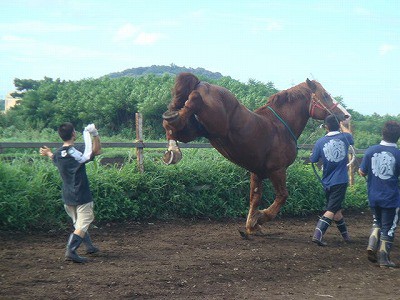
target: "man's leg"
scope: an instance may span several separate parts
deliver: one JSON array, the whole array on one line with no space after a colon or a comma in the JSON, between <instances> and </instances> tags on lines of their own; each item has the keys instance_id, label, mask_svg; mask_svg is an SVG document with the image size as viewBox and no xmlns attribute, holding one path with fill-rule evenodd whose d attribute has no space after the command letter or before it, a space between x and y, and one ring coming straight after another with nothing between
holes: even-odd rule
<instances>
[{"instance_id":1,"label":"man's leg","mask_svg":"<svg viewBox=\"0 0 400 300\"><path fill-rule=\"evenodd\" d=\"M93 222L94 218L94 214L93 207L94 209L94 204L95 203L91 202L86 204L78 206L77 212L79 217L79 221L76 223L79 223L79 226L78 226L81 230L83 234L83 243L86 247L86 253L89 254L93 254L99 252L99 249L95 246L93 245L88 229L91 223Z\"/></svg>"},{"instance_id":2,"label":"man's leg","mask_svg":"<svg viewBox=\"0 0 400 300\"><path fill-rule=\"evenodd\" d=\"M394 233L396 229L399 219L398 220L399 214L399 208L381 208L382 214L381 236L378 257L378 262L381 267L387 267L394 268L398 266L390 260L390 252L391 252L394 239Z\"/></svg>"},{"instance_id":3,"label":"man's leg","mask_svg":"<svg viewBox=\"0 0 400 300\"><path fill-rule=\"evenodd\" d=\"M87 259L78 255L77 252L76 252L83 240L82 233L83 233L81 229L77 227L78 215L77 208L79 207L75 206L65 205L65 209L67 213L71 218L73 222L75 228L74 232L70 235L67 243L65 255L66 260L70 260L74 262L80 263L84 263L87 262Z\"/></svg>"},{"instance_id":4,"label":"man's leg","mask_svg":"<svg viewBox=\"0 0 400 300\"><path fill-rule=\"evenodd\" d=\"M371 207L371 210L373 214L373 223L371 231L369 238L367 249L367 256L368 260L374 263L378 262L377 252L380 242L381 228L380 230L381 224L380 226L381 220L381 213L379 207Z\"/></svg>"}]
</instances>

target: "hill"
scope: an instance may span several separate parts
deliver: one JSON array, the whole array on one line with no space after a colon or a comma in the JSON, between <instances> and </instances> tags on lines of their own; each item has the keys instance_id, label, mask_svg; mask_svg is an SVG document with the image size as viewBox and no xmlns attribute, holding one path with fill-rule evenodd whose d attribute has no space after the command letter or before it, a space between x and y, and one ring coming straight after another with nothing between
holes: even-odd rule
<instances>
[{"instance_id":1,"label":"hill","mask_svg":"<svg viewBox=\"0 0 400 300\"><path fill-rule=\"evenodd\" d=\"M221 78L224 76L218 72L212 72L207 70L203 68L199 68L193 69L195 68L180 67L172 64L169 66L163 66L153 65L149 67L144 67L132 68L124 70L125 71L111 73L105 76L111 78L130 77L143 76L141 75L152 74L158 75L171 74L175 75L183 72L189 72L199 76L201 76L216 80Z\"/></svg>"}]
</instances>

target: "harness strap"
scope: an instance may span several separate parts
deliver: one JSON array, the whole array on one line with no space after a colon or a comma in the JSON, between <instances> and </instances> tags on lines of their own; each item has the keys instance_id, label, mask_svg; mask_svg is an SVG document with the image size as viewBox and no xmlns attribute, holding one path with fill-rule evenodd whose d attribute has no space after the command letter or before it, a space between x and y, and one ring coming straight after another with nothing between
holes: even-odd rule
<instances>
[{"instance_id":1,"label":"harness strap","mask_svg":"<svg viewBox=\"0 0 400 300\"><path fill-rule=\"evenodd\" d=\"M268 106L266 107L273 112L273 113L284 126L286 127L293 138L296 144L296 150L298 150L299 149L297 141L297 137L296 137L291 129L288 125L279 115L272 107Z\"/></svg>"},{"instance_id":2,"label":"harness strap","mask_svg":"<svg viewBox=\"0 0 400 300\"><path fill-rule=\"evenodd\" d=\"M339 102L333 103L331 107L328 107L323 104L320 99L315 100L315 94L313 93L311 97L311 98L309 106L309 113L310 117L314 118L314 112L315 108L317 108L325 110L332 114L334 113L331 110L338 106Z\"/></svg>"}]
</instances>

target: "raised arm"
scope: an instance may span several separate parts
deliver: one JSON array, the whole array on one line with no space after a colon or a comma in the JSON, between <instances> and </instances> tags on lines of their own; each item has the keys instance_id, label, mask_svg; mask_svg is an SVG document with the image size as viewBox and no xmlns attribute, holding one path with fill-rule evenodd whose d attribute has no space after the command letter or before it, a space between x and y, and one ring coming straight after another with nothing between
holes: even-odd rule
<instances>
[{"instance_id":1,"label":"raised arm","mask_svg":"<svg viewBox=\"0 0 400 300\"><path fill-rule=\"evenodd\" d=\"M101 154L101 144L100 140L99 135L95 135L97 136L93 136L93 148L92 150L93 156L96 156Z\"/></svg>"},{"instance_id":2,"label":"raised arm","mask_svg":"<svg viewBox=\"0 0 400 300\"><path fill-rule=\"evenodd\" d=\"M96 156L100 154L101 154L101 144L99 136L98 131L94 124L89 124L86 128L87 131L91 134L93 138L92 155L92 156Z\"/></svg>"}]
</instances>

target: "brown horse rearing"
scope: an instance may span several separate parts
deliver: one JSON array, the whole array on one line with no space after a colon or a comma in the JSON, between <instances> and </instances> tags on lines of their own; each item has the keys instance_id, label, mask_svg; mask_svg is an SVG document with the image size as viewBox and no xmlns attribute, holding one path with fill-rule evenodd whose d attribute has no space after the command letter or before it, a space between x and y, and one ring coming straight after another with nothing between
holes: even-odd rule
<instances>
[{"instance_id":1,"label":"brown horse rearing","mask_svg":"<svg viewBox=\"0 0 400 300\"><path fill-rule=\"evenodd\" d=\"M331 97L317 81L308 79L304 82L271 96L265 105L252 112L242 105L230 91L222 87L199 81L197 77L190 73L181 73L176 78L173 94L173 99L163 117L163 122L169 146L164 158L165 163L176 163L182 158L177 141L188 143L199 137L206 137L214 148L218 150L227 159L251 172L250 193L250 205L246 225L246 235L253 234L261 231L261 224L274 219L288 198L288 193L286 185L286 170L295 160L297 153L297 139L302 132L309 118L323 120L328 114L335 114L339 117L350 117L349 113L335 101ZM259 210L263 188L262 181L266 178L270 179L276 195L274 201L267 209Z\"/></svg>"}]
</instances>

